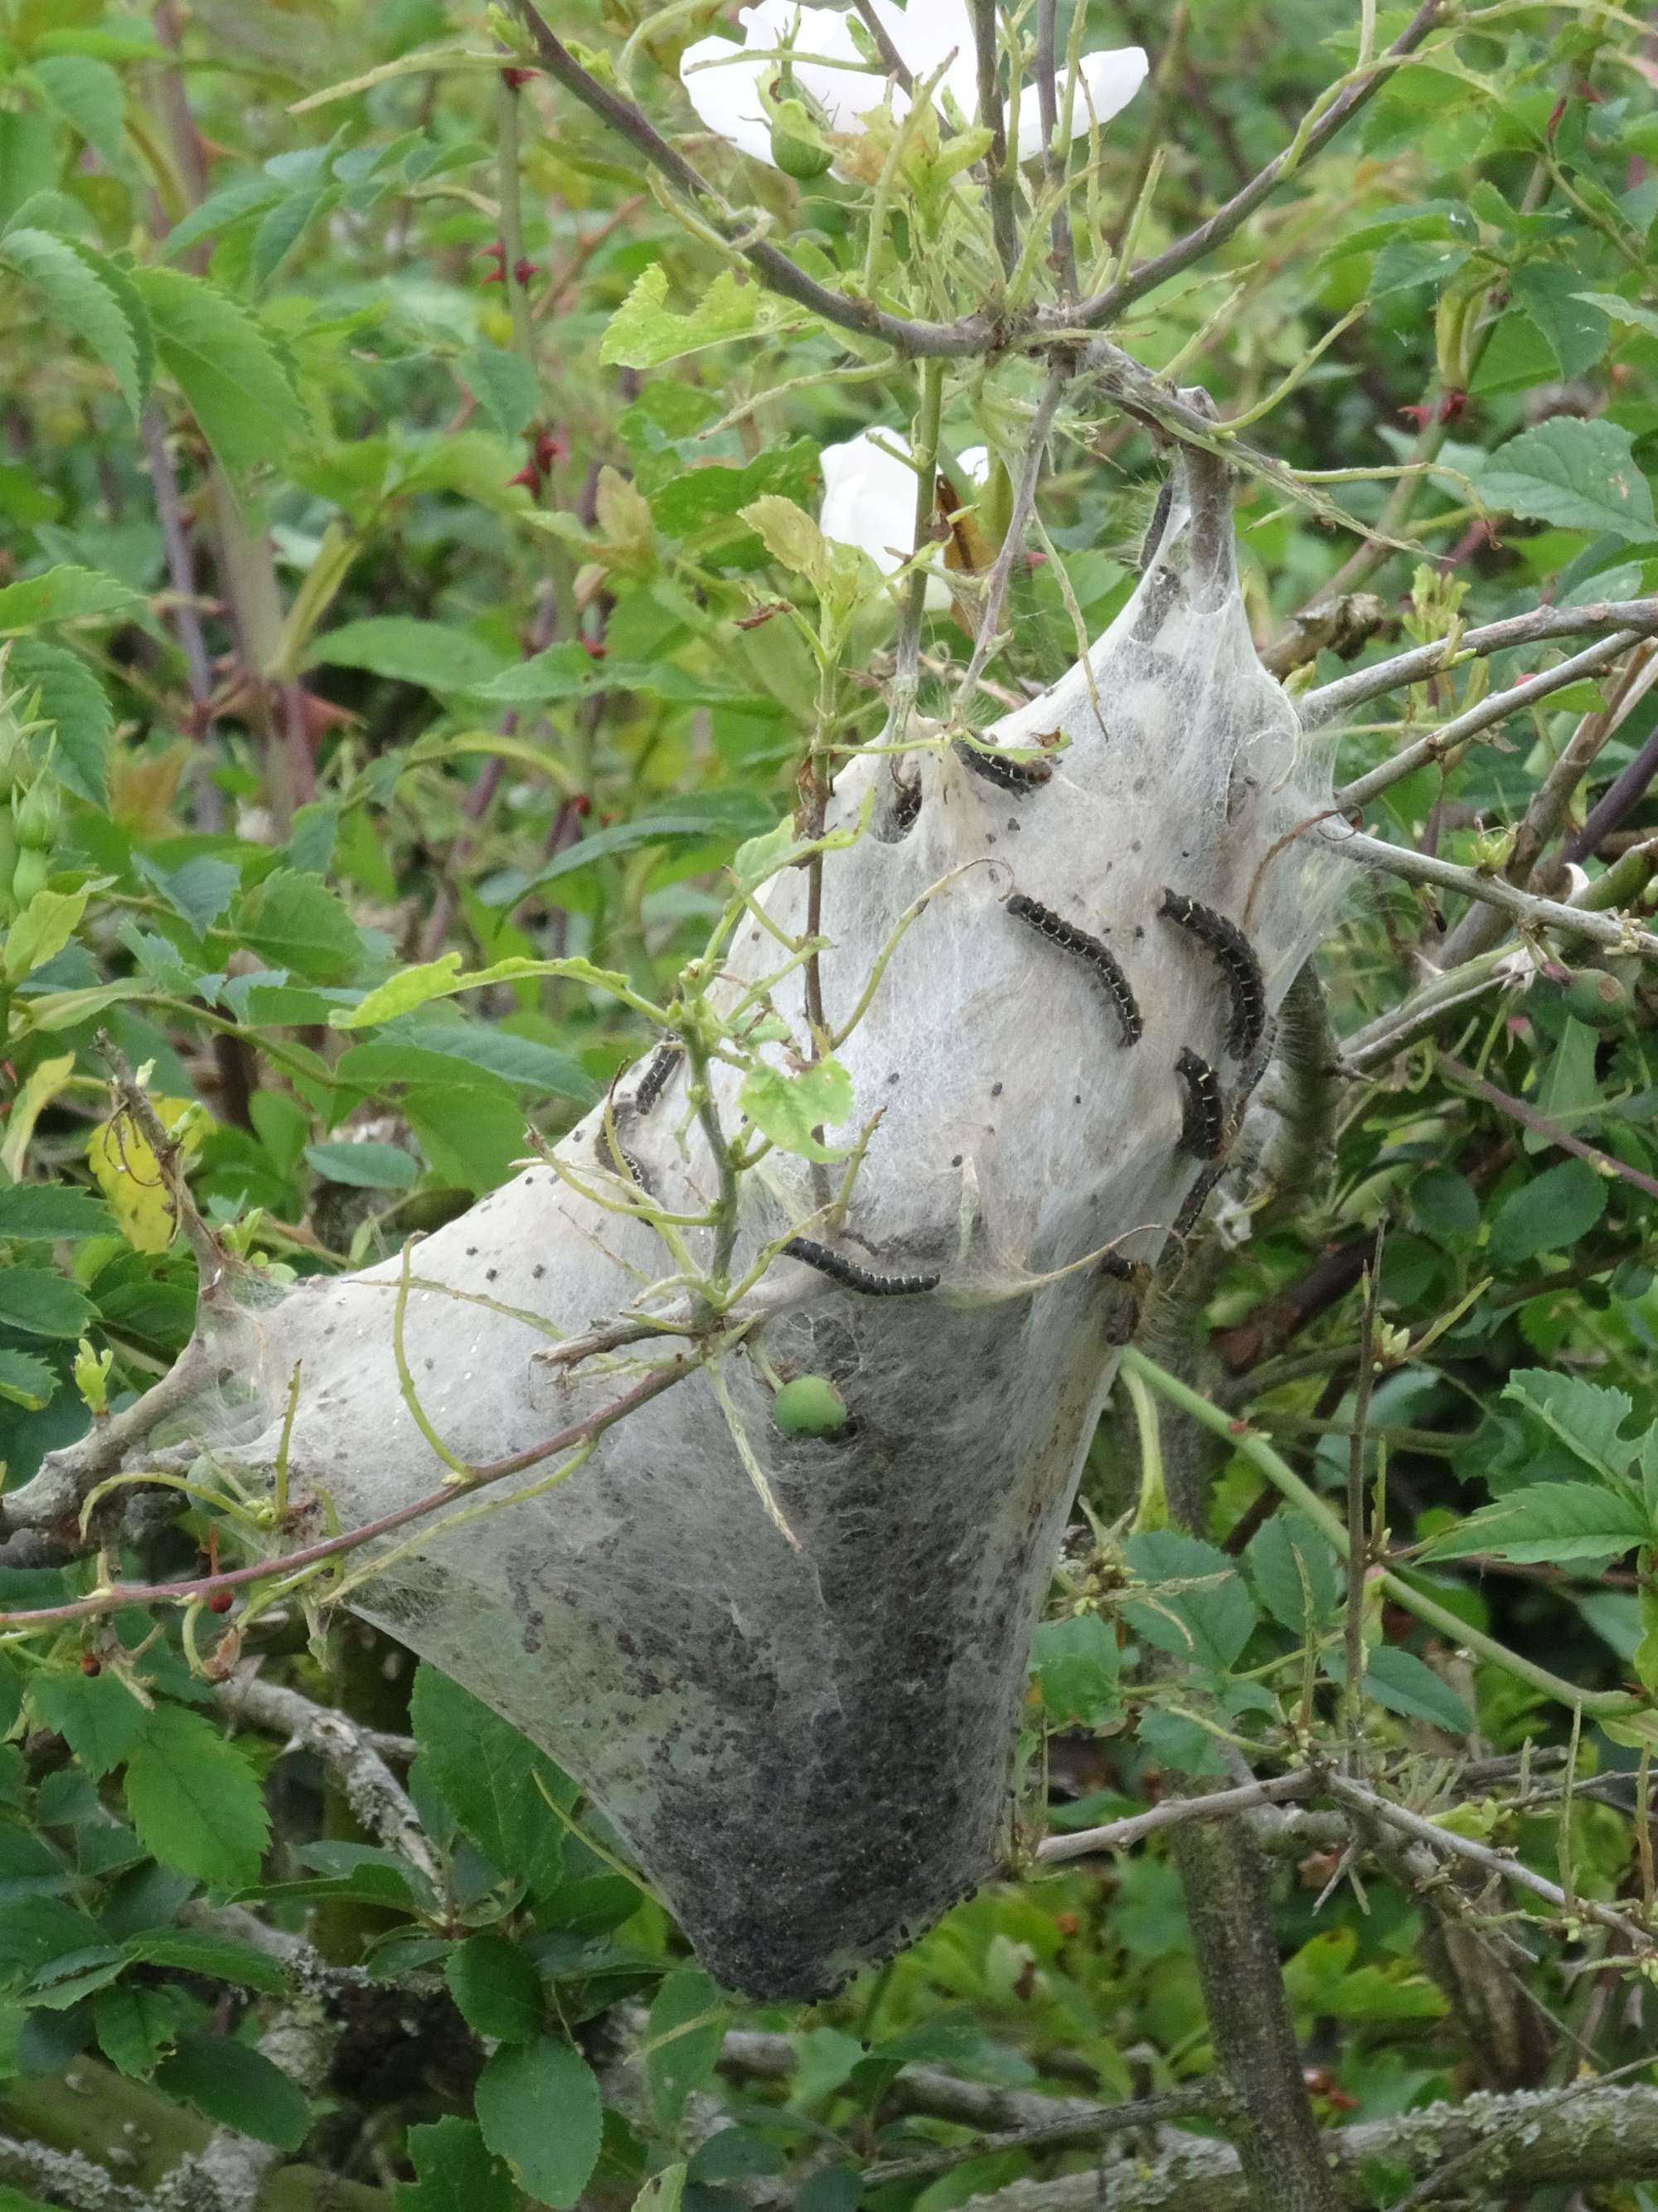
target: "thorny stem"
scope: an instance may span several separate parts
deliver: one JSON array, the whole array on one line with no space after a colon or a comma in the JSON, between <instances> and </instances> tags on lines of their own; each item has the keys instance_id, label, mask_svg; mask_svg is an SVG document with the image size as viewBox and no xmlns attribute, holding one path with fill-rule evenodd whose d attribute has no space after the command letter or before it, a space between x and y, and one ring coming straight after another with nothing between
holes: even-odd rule
<instances>
[{"instance_id":1,"label":"thorny stem","mask_svg":"<svg viewBox=\"0 0 1658 2212\"><path fill-rule=\"evenodd\" d=\"M1344 1631L1345 1679L1344 1692L1348 1732L1347 1761L1350 1771L1358 1771L1363 1742L1364 1655L1363 1602L1368 1554L1364 1522L1364 1480L1369 1410L1375 1382L1376 1326L1381 1297L1381 1273L1385 1237L1385 1218L1378 1225L1366 1283L1346 1482L1347 1586Z\"/></svg>"},{"instance_id":2,"label":"thorny stem","mask_svg":"<svg viewBox=\"0 0 1658 2212\"><path fill-rule=\"evenodd\" d=\"M1035 64L1039 107L1043 172L1050 189L1060 196L1050 224L1054 264L1066 295L1074 299L1079 289L1074 234L1062 189L1066 157L1055 143L1059 125L1056 21L1058 0L1038 0Z\"/></svg>"},{"instance_id":3,"label":"thorny stem","mask_svg":"<svg viewBox=\"0 0 1658 2212\"><path fill-rule=\"evenodd\" d=\"M998 254L1005 274L1011 275L1019 258L1013 199L1013 183L998 73L996 0L970 0L975 47L978 105L981 126L992 133L992 143L986 160L993 227Z\"/></svg>"},{"instance_id":4,"label":"thorny stem","mask_svg":"<svg viewBox=\"0 0 1658 2212\"><path fill-rule=\"evenodd\" d=\"M525 258L522 218L519 166L519 112L522 90L511 72L503 69L498 82L496 99L498 125L497 179L501 219L502 282L510 313L514 350L534 369L534 348L527 293L518 270Z\"/></svg>"}]
</instances>

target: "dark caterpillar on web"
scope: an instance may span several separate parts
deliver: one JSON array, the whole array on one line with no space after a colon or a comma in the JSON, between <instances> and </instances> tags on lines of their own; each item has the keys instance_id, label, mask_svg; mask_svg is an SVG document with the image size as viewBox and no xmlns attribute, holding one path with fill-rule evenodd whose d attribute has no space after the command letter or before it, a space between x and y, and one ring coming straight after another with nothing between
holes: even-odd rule
<instances>
[{"instance_id":1,"label":"dark caterpillar on web","mask_svg":"<svg viewBox=\"0 0 1658 2212\"><path fill-rule=\"evenodd\" d=\"M937 1288L942 1278L938 1274L882 1275L863 1267L826 1246L805 1237L794 1237L781 1248L785 1255L803 1262L844 1286L868 1296L893 1296L921 1294Z\"/></svg>"},{"instance_id":2,"label":"dark caterpillar on web","mask_svg":"<svg viewBox=\"0 0 1658 2212\"><path fill-rule=\"evenodd\" d=\"M683 1054L683 1048L676 1043L665 1043L657 1048L648 1060L644 1075L631 1102L634 1111L641 1116L648 1115L660 1098Z\"/></svg>"},{"instance_id":3,"label":"dark caterpillar on web","mask_svg":"<svg viewBox=\"0 0 1658 2212\"><path fill-rule=\"evenodd\" d=\"M1232 1018L1226 1041L1226 1048L1234 1058L1247 1058L1260 1041L1267 1018L1265 985L1260 963L1244 933L1225 916L1171 889L1164 889L1159 912L1196 939L1212 955L1225 977L1232 1003Z\"/></svg>"},{"instance_id":4,"label":"dark caterpillar on web","mask_svg":"<svg viewBox=\"0 0 1658 2212\"><path fill-rule=\"evenodd\" d=\"M1122 969L1104 944L1033 899L1015 892L1006 902L1007 910L1059 948L1076 955L1088 963L1108 991L1118 1017L1123 1045L1133 1045L1142 1034L1143 1022L1136 1000Z\"/></svg>"},{"instance_id":5,"label":"dark caterpillar on web","mask_svg":"<svg viewBox=\"0 0 1658 2212\"><path fill-rule=\"evenodd\" d=\"M983 751L958 740L953 747L954 756L975 774L1002 791L1023 796L1049 782L1054 771L1050 762L1020 762L999 754Z\"/></svg>"},{"instance_id":6,"label":"dark caterpillar on web","mask_svg":"<svg viewBox=\"0 0 1658 2212\"><path fill-rule=\"evenodd\" d=\"M1185 1085L1181 1148L1201 1160L1212 1160L1221 1153L1225 1136L1224 1106L1219 1085L1212 1067L1189 1048L1183 1048L1175 1066Z\"/></svg>"}]
</instances>

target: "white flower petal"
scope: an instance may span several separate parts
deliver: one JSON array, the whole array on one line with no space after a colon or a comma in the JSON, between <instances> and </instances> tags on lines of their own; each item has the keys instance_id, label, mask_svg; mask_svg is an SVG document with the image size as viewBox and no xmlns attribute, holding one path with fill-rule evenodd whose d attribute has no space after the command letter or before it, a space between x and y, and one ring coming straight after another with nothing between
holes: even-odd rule
<instances>
[{"instance_id":1,"label":"white flower petal","mask_svg":"<svg viewBox=\"0 0 1658 2212\"><path fill-rule=\"evenodd\" d=\"M957 458L961 472L975 485L982 487L990 474L990 454L987 447L981 446L961 452Z\"/></svg>"},{"instance_id":2,"label":"white flower petal","mask_svg":"<svg viewBox=\"0 0 1658 2212\"><path fill-rule=\"evenodd\" d=\"M924 81L948 60L950 64L936 97L950 92L969 121L977 118L976 45L966 0L914 0L908 9L901 9L890 0L872 0L877 16L915 78ZM907 112L908 101L901 95L896 112Z\"/></svg>"},{"instance_id":3,"label":"white flower petal","mask_svg":"<svg viewBox=\"0 0 1658 2212\"><path fill-rule=\"evenodd\" d=\"M755 158L773 167L769 125L757 88L764 74L781 68L777 59L750 60L750 52L771 55L787 45L804 56L827 56L830 61L802 60L793 66L796 81L821 106L830 130L851 131L860 117L881 104L884 82L862 68L837 70L834 59L862 62L846 15L835 10L796 4L796 0L759 0L740 13L744 45L715 37L696 42L681 58L681 78L704 125Z\"/></svg>"},{"instance_id":4,"label":"white flower petal","mask_svg":"<svg viewBox=\"0 0 1658 2212\"><path fill-rule=\"evenodd\" d=\"M1081 57L1072 112L1072 137L1086 135L1091 115L1102 127L1133 100L1147 76L1149 64L1145 50L1136 46L1115 50L1103 50ZM1040 88L1033 84L1023 88L1018 108L1018 148L1021 159L1029 159L1042 150ZM1065 85L1061 77L1056 102L1060 128L1064 121Z\"/></svg>"},{"instance_id":5,"label":"white flower petal","mask_svg":"<svg viewBox=\"0 0 1658 2212\"><path fill-rule=\"evenodd\" d=\"M891 575L905 563L913 541L917 478L913 469L865 432L848 442L823 449L821 459L825 486L819 525L827 537L865 552L884 574ZM908 442L899 433L881 431L883 445L908 453Z\"/></svg>"}]
</instances>

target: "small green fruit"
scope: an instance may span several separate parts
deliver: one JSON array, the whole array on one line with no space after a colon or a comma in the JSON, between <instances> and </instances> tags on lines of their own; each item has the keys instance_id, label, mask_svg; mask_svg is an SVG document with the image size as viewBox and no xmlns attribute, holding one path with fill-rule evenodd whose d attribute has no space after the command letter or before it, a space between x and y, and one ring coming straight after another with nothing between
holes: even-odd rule
<instances>
[{"instance_id":1,"label":"small green fruit","mask_svg":"<svg viewBox=\"0 0 1658 2212\"><path fill-rule=\"evenodd\" d=\"M821 1437L836 1435L846 1425L849 1415L847 1406L831 1383L823 1376L807 1374L786 1383L773 1401L773 1419L779 1431L789 1437Z\"/></svg>"},{"instance_id":2,"label":"small green fruit","mask_svg":"<svg viewBox=\"0 0 1658 2212\"><path fill-rule=\"evenodd\" d=\"M772 112L771 150L774 161L783 173L799 181L811 181L827 173L834 158L833 149L818 136L813 120L804 104L798 100L783 100L776 102Z\"/></svg>"},{"instance_id":3,"label":"small green fruit","mask_svg":"<svg viewBox=\"0 0 1658 2212\"><path fill-rule=\"evenodd\" d=\"M47 855L38 849L26 848L19 853L14 866L11 887L12 894L18 909L25 908L39 893L46 888L51 871Z\"/></svg>"},{"instance_id":4,"label":"small green fruit","mask_svg":"<svg viewBox=\"0 0 1658 2212\"><path fill-rule=\"evenodd\" d=\"M1575 975L1564 991L1564 1002L1570 1012L1581 1021L1601 1026L1619 1024L1628 1018L1634 1008L1635 996L1629 985L1605 970L1589 969Z\"/></svg>"},{"instance_id":5,"label":"small green fruit","mask_svg":"<svg viewBox=\"0 0 1658 2212\"><path fill-rule=\"evenodd\" d=\"M15 831L18 845L26 849L49 851L58 835L60 810L57 787L41 776L15 803Z\"/></svg>"}]
</instances>

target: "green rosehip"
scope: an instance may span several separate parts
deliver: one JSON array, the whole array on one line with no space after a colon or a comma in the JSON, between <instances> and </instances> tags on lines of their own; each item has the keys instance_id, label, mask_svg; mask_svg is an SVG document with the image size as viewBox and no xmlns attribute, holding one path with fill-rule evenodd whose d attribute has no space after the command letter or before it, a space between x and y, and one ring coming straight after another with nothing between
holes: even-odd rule
<instances>
[{"instance_id":1,"label":"green rosehip","mask_svg":"<svg viewBox=\"0 0 1658 2212\"><path fill-rule=\"evenodd\" d=\"M1635 1008L1635 995L1629 984L1603 969L1588 969L1573 975L1564 992L1564 1002L1569 1012L1577 1019L1598 1026L1612 1026L1625 1022Z\"/></svg>"},{"instance_id":2,"label":"green rosehip","mask_svg":"<svg viewBox=\"0 0 1658 2212\"><path fill-rule=\"evenodd\" d=\"M48 851L57 837L61 807L56 785L41 776L15 803L15 830L18 844L24 849Z\"/></svg>"},{"instance_id":3,"label":"green rosehip","mask_svg":"<svg viewBox=\"0 0 1658 2212\"><path fill-rule=\"evenodd\" d=\"M773 161L784 173L799 181L811 181L827 173L834 159L834 149L818 135L811 117L801 100L784 99L774 104L771 122L771 149Z\"/></svg>"},{"instance_id":4,"label":"green rosehip","mask_svg":"<svg viewBox=\"0 0 1658 2212\"><path fill-rule=\"evenodd\" d=\"M831 1383L820 1375L799 1376L783 1386L772 1403L773 1421L780 1432L789 1437L823 1437L835 1436L847 1425L848 1408Z\"/></svg>"}]
</instances>

